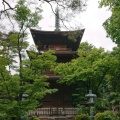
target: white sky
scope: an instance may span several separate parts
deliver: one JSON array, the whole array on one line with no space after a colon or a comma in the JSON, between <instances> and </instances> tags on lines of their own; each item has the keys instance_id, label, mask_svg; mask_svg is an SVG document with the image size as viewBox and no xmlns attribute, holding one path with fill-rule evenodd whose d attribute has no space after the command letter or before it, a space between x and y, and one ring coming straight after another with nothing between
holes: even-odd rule
<instances>
[{"instance_id":1,"label":"white sky","mask_svg":"<svg viewBox=\"0 0 120 120\"><path fill-rule=\"evenodd\" d=\"M106 32L103 27L102 24L111 14L108 10L104 8L100 9L98 7L98 0L88 0L87 5L88 3L87 10L76 17L76 20L82 24L85 29L85 32L82 39L82 42L87 41L92 44L97 47L102 47L106 49L107 50L112 50L112 49L115 45L110 38L106 38ZM43 5L43 10L44 10L43 14L43 18L40 22L39 26L40 26L42 30L53 30L55 29L54 24L55 24L54 15L53 15L51 10L49 6L50 5L45 5L44 7Z\"/></svg>"}]
</instances>

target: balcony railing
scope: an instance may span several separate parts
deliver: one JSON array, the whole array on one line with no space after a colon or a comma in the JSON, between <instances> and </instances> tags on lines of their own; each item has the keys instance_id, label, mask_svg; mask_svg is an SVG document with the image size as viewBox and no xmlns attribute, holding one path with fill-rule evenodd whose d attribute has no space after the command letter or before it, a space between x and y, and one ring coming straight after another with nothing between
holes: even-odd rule
<instances>
[{"instance_id":1,"label":"balcony railing","mask_svg":"<svg viewBox=\"0 0 120 120\"><path fill-rule=\"evenodd\" d=\"M61 116L72 115L76 115L77 113L77 109L75 108L38 108L34 111L29 111L29 115L28 113L29 116L35 116L33 115L40 116Z\"/></svg>"}]
</instances>

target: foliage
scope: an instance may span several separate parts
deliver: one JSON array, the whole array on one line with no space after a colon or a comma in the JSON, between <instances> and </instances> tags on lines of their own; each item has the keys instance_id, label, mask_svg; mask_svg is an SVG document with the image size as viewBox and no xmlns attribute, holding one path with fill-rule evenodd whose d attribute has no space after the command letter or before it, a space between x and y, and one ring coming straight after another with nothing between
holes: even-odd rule
<instances>
[{"instance_id":1,"label":"foliage","mask_svg":"<svg viewBox=\"0 0 120 120\"><path fill-rule=\"evenodd\" d=\"M103 48L96 48L92 45L85 42L86 43L81 43L79 50L78 49L79 57L76 59L74 59L70 62L66 63L62 63L55 67L54 71L55 69L56 74L59 74L63 76L58 82L63 83L69 84L73 84L75 87L75 89L73 89L73 93L72 100L73 98L73 103L75 106L80 103L78 102L81 100L86 100L85 95L89 93L87 92L91 89L97 96L96 100L95 101L98 111L110 109L110 105L114 106L115 105L119 104L119 93L120 95L119 87L120 89L118 82L119 84L119 73L120 69L119 64L120 64L119 59L119 47L114 48L112 52L108 51L105 52Z\"/></svg>"},{"instance_id":2,"label":"foliage","mask_svg":"<svg viewBox=\"0 0 120 120\"><path fill-rule=\"evenodd\" d=\"M101 112L105 110L108 110L110 105L110 103L106 97L102 98L104 97L98 97L100 98L96 98L95 103L96 103L95 106L97 110L96 112L100 112L101 110ZM100 96L104 96L104 94L105 93L102 93L103 95Z\"/></svg>"},{"instance_id":3,"label":"foliage","mask_svg":"<svg viewBox=\"0 0 120 120\"><path fill-rule=\"evenodd\" d=\"M95 120L104 120L105 118L104 114L102 113L97 113L95 116Z\"/></svg>"},{"instance_id":4,"label":"foliage","mask_svg":"<svg viewBox=\"0 0 120 120\"><path fill-rule=\"evenodd\" d=\"M27 116L29 110L33 110L34 109L42 104L41 100L46 94L50 94L56 91L55 89L49 89L49 83L46 81L48 77L43 75L43 73L46 69L50 69L55 65L56 57L52 55L54 53L50 51L45 53L41 55L38 54L31 48L32 55L31 53L29 57L34 59L29 60L26 54L26 50L29 45L30 44L26 41L27 35L26 30L27 28L36 26L41 18L37 12L33 13L31 11L26 5L26 1L24 0L19 0L15 8L14 18L18 23L19 28L16 32L12 31L7 34L3 34L1 31L0 38L0 118L2 119L17 120L21 120L22 118ZM12 73L13 71L14 69L14 73Z\"/></svg>"},{"instance_id":5,"label":"foliage","mask_svg":"<svg viewBox=\"0 0 120 120\"><path fill-rule=\"evenodd\" d=\"M78 104L77 107L77 114L83 114L84 112L84 114L88 113L88 110L86 106L84 105L82 105Z\"/></svg>"},{"instance_id":6,"label":"foliage","mask_svg":"<svg viewBox=\"0 0 120 120\"><path fill-rule=\"evenodd\" d=\"M57 74L60 74L64 76L64 77L59 80L59 82L66 82L68 84L74 84L76 85L76 89L74 93L72 94L79 100L84 98L83 96L88 93L89 89L92 89L94 93L97 93L99 89L104 81L106 73L109 69L108 65L109 67L110 65L108 63L109 59L110 58L106 56L103 49L101 48L98 49L93 46L88 44L89 43L81 43L80 48L78 52L80 57L77 58L68 63L62 63L60 64L54 69ZM78 97L80 96L81 98ZM74 70L74 74L73 72ZM81 94L78 94L79 93Z\"/></svg>"},{"instance_id":7,"label":"foliage","mask_svg":"<svg viewBox=\"0 0 120 120\"><path fill-rule=\"evenodd\" d=\"M8 51L4 50L7 46L6 47L7 43L5 41L1 41L0 60L1 60L0 65L1 66L0 73L0 118L4 119L7 118L12 119L12 118L16 119L20 119L21 116L26 116L28 111L31 110L32 110L39 105L43 104L42 103L41 100L46 94L55 92L55 90L49 89L48 88L49 84L46 82L47 76L45 76L41 75L43 71L49 68L50 69L54 63L54 62L56 59L57 58L52 55L52 52L45 53L41 55L36 56L35 58L30 61L29 59L24 58L24 60L22 60L22 64L21 67L16 67L12 66L17 73L13 75L12 76L7 68L6 70L6 67L14 63L13 62L17 60L11 61L14 60L10 58L9 57ZM18 51L15 50L19 50L15 47L18 45L14 42L9 42L11 43L10 52L16 53L13 55L16 55ZM15 51L12 51L12 47L13 49ZM14 56L10 56L12 57L14 58ZM33 55L32 53L31 57ZM11 70L11 66L10 67Z\"/></svg>"},{"instance_id":8,"label":"foliage","mask_svg":"<svg viewBox=\"0 0 120 120\"><path fill-rule=\"evenodd\" d=\"M119 119L115 116L114 112L110 111L106 111L102 113L97 113L95 116L95 120L117 120Z\"/></svg>"},{"instance_id":9,"label":"foliage","mask_svg":"<svg viewBox=\"0 0 120 120\"><path fill-rule=\"evenodd\" d=\"M113 41L114 42L118 45L120 45L120 32L119 34L120 29L120 25L119 20L120 22L120 15L119 17L120 12L119 8L120 10L120 1L118 0L101 0L100 3L100 7L106 6L104 7L109 7L110 11L111 9L112 14L103 24L104 27L108 35L108 37L110 37Z\"/></svg>"},{"instance_id":10,"label":"foliage","mask_svg":"<svg viewBox=\"0 0 120 120\"><path fill-rule=\"evenodd\" d=\"M90 119L89 115L85 114L80 114L75 116L75 120L90 120Z\"/></svg>"},{"instance_id":11,"label":"foliage","mask_svg":"<svg viewBox=\"0 0 120 120\"><path fill-rule=\"evenodd\" d=\"M33 12L29 9L31 8L27 8L29 7L25 4L26 0L19 0L16 6L14 7L16 8L14 16L15 20L19 23L19 25L23 26L23 25L29 28L29 27L33 26L34 28L38 23L41 18L41 15L40 14L42 10L40 8L36 7L36 9L34 13L31 13Z\"/></svg>"}]
</instances>

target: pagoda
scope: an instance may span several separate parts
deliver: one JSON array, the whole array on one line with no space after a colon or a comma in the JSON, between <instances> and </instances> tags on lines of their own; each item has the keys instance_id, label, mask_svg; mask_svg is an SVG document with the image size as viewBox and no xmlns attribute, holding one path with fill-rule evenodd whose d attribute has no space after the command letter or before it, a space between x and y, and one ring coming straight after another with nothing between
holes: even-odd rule
<instances>
[{"instance_id":1,"label":"pagoda","mask_svg":"<svg viewBox=\"0 0 120 120\"><path fill-rule=\"evenodd\" d=\"M55 25L55 30L53 31L45 31L33 29L30 29L35 45L37 46L38 52L42 54L44 52L50 50L54 50L55 52L54 54L57 58L56 62L61 63L69 62L73 59L77 58L78 57L77 50L80 44L84 31L84 29L80 30L72 31L60 31L59 18L59 11L57 7L56 12L56 17L55 15L56 20ZM30 116L35 115L39 117L41 118L39 119L58 119L56 118L63 119L69 119L74 117L77 113L76 108L73 107L72 102L72 90L74 86L71 85L69 86L65 84L61 84L56 81L62 77L57 75L56 75L52 72L48 70L44 73L48 76L48 81L50 84L50 88L54 88L58 89L58 91L52 94L48 94L43 100L43 105L35 111L31 111L29 114Z\"/></svg>"}]
</instances>

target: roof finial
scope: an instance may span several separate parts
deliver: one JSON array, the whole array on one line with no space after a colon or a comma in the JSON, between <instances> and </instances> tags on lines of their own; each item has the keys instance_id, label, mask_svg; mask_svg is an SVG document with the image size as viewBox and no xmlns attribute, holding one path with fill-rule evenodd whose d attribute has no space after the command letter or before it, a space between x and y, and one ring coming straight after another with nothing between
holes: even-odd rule
<instances>
[{"instance_id":1,"label":"roof finial","mask_svg":"<svg viewBox=\"0 0 120 120\"><path fill-rule=\"evenodd\" d=\"M55 31L60 31L60 23L59 12L58 5L55 11Z\"/></svg>"}]
</instances>

